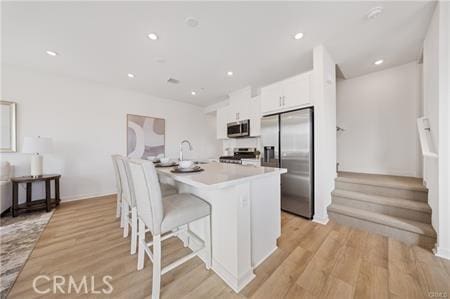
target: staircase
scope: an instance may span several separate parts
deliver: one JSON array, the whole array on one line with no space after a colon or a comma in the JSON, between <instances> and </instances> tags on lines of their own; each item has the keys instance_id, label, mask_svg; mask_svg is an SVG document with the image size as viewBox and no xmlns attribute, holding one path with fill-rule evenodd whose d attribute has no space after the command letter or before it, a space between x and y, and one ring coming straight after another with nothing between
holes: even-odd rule
<instances>
[{"instance_id":1,"label":"staircase","mask_svg":"<svg viewBox=\"0 0 450 299\"><path fill-rule=\"evenodd\" d=\"M411 245L417 245L432 250L436 241L436 234L431 225L431 210L427 203L428 190L423 186L422 180L417 178L344 172L340 172L335 181L335 189L332 193L332 202L328 209L329 217L339 223L397 239Z\"/></svg>"}]
</instances>

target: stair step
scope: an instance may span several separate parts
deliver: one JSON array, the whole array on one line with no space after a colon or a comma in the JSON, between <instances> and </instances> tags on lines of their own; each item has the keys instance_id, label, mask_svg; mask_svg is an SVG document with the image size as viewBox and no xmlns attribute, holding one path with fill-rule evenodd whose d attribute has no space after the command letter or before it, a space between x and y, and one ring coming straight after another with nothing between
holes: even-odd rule
<instances>
[{"instance_id":1,"label":"stair step","mask_svg":"<svg viewBox=\"0 0 450 299\"><path fill-rule=\"evenodd\" d=\"M359 209L340 205L338 204L332 203L328 208L329 211L334 213L341 214L355 218L365 221L376 223L386 226L391 227L396 229L413 233L419 235L425 236L431 238L436 238L436 234L434 230L431 225L419 222L392 216L377 213Z\"/></svg>"},{"instance_id":2,"label":"stair step","mask_svg":"<svg viewBox=\"0 0 450 299\"><path fill-rule=\"evenodd\" d=\"M415 191L423 192L427 192L426 188L423 184L423 180L420 178L399 176L387 175L369 174L365 173L343 172L339 172L337 180L345 182L360 183L358 184L372 185L400 189Z\"/></svg>"},{"instance_id":3,"label":"stair step","mask_svg":"<svg viewBox=\"0 0 450 299\"><path fill-rule=\"evenodd\" d=\"M345 172L340 172L338 177L335 180L336 189L357 192L374 195L397 198L407 199L425 202L427 201L428 193L427 189L423 185L421 179L417 178L368 174Z\"/></svg>"},{"instance_id":4,"label":"stair step","mask_svg":"<svg viewBox=\"0 0 450 299\"><path fill-rule=\"evenodd\" d=\"M405 199L372 195L363 193L337 189L332 192L333 203L354 208L370 211L391 216L398 217L425 223L431 223L431 208L424 202Z\"/></svg>"}]
</instances>

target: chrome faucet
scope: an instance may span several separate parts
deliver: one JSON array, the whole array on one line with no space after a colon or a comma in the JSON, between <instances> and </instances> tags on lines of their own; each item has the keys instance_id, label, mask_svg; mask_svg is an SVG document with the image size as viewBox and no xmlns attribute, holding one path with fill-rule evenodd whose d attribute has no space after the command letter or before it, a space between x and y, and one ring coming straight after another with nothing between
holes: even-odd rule
<instances>
[{"instance_id":1,"label":"chrome faucet","mask_svg":"<svg viewBox=\"0 0 450 299\"><path fill-rule=\"evenodd\" d=\"M180 147L179 160L182 161L183 161L183 144L186 143L188 144L190 152L191 150L192 152L193 148L190 142L191 141L185 140L183 140L182 142L181 140Z\"/></svg>"}]
</instances>

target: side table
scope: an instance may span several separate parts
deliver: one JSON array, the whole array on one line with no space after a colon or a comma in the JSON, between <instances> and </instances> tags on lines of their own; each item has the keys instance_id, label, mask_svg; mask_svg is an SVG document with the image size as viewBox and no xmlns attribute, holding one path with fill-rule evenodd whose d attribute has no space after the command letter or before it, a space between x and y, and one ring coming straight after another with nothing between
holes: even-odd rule
<instances>
[{"instance_id":1,"label":"side table","mask_svg":"<svg viewBox=\"0 0 450 299\"><path fill-rule=\"evenodd\" d=\"M36 177L29 176L15 177L11 178L12 186L12 205L11 209L13 218L17 216L19 211L23 210L28 211L36 210L45 208L48 213L53 207L60 205L60 195L59 180L62 175L56 174L49 174ZM43 181L45 182L45 198L37 200L32 200L32 183ZM26 202L21 204L18 203L18 186L22 183L26 184ZM55 198L51 198L51 188L50 184L52 180L54 181L55 191Z\"/></svg>"}]
</instances>

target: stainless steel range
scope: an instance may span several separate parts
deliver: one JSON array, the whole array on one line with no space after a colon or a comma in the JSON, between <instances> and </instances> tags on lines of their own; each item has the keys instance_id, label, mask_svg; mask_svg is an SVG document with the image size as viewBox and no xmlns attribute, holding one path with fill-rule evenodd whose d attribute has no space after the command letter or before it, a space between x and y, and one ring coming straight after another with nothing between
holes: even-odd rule
<instances>
[{"instance_id":1,"label":"stainless steel range","mask_svg":"<svg viewBox=\"0 0 450 299\"><path fill-rule=\"evenodd\" d=\"M256 159L257 155L257 153L256 155L257 149L255 148L235 148L233 151L233 156L221 156L219 159L220 162L225 163L242 164L242 159Z\"/></svg>"}]
</instances>

